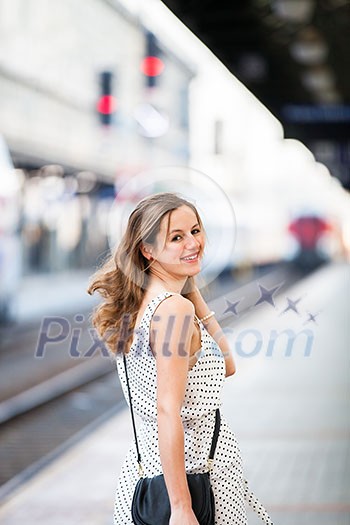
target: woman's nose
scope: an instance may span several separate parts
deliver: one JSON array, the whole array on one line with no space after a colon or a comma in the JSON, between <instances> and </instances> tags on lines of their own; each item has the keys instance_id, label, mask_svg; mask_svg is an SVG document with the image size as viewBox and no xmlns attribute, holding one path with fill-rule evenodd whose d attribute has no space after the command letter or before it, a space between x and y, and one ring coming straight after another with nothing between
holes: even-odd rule
<instances>
[{"instance_id":1,"label":"woman's nose","mask_svg":"<svg viewBox=\"0 0 350 525\"><path fill-rule=\"evenodd\" d=\"M190 249L192 248L197 249L200 245L200 243L191 235L187 238L186 247L186 248Z\"/></svg>"}]
</instances>

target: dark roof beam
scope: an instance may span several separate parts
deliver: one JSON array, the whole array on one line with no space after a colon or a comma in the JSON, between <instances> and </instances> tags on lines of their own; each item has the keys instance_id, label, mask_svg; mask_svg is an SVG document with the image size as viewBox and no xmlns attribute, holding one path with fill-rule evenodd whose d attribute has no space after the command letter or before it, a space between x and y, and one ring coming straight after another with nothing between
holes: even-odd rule
<instances>
[{"instance_id":1,"label":"dark roof beam","mask_svg":"<svg viewBox=\"0 0 350 525\"><path fill-rule=\"evenodd\" d=\"M235 30L231 30L227 31L222 28L216 28L215 30L210 32L210 38L214 40L217 44L231 44L238 48L242 48L243 51L246 45L253 45L260 50L263 43L261 37L257 33L249 31L245 29ZM227 51L231 52L231 48Z\"/></svg>"}]
</instances>

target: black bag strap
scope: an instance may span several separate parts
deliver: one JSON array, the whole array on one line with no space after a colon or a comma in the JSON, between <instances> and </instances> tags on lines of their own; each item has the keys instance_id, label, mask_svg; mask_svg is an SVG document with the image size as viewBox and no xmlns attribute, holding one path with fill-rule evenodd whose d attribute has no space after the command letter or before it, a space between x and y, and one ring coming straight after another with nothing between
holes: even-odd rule
<instances>
[{"instance_id":1,"label":"black bag strap","mask_svg":"<svg viewBox=\"0 0 350 525\"><path fill-rule=\"evenodd\" d=\"M143 468L141 462L141 457L138 444L136 429L133 410L131 396L126 360L125 354L123 351L123 357L125 372L126 380L128 391L130 406L131 416L134 434L137 452L137 459L139 467L139 474L142 478L143 474ZM219 407L216 411L216 414L214 432L212 440L211 447L208 459L208 470L211 471L213 464L215 451L218 439L220 427L221 419Z\"/></svg>"}]
</instances>

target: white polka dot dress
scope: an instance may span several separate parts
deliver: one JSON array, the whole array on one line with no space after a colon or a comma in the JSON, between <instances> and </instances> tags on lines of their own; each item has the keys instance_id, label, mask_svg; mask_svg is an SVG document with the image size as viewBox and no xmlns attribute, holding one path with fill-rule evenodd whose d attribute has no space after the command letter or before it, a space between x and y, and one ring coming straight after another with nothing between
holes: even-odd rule
<instances>
[{"instance_id":1,"label":"white polka dot dress","mask_svg":"<svg viewBox=\"0 0 350 525\"><path fill-rule=\"evenodd\" d=\"M207 462L214 430L216 409L222 407L221 394L225 379L225 362L220 348L204 327L203 323L199 322L201 330L201 351L194 366L188 372L188 379L181 414L184 430L185 452L185 467L187 473L198 473L207 471ZM174 293L165 291L157 296L148 304L140 324L135 332L130 351L126 356L130 388L134 413L143 418L137 431L140 453L145 476L151 477L163 473L158 446L157 409L156 405L157 391L156 360L148 343L151 318L160 302ZM210 478L215 500L215 525L244 525L248 524L245 504L246 500L260 516L265 523L273 525L262 505L248 489L247 483L243 476L242 459L238 443L221 410L221 425ZM131 504L136 483L139 479L136 446L134 440L129 448L118 479L115 497L114 512L114 525L132 525ZM119 354L116 357L117 368L124 395L129 406L129 399L125 375L123 356Z\"/></svg>"}]
</instances>

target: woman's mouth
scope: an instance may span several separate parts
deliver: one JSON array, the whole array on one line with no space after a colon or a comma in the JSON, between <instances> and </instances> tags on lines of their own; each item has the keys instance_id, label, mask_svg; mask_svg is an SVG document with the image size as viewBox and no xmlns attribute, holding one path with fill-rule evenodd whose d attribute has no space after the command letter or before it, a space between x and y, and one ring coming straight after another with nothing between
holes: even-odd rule
<instances>
[{"instance_id":1,"label":"woman's mouth","mask_svg":"<svg viewBox=\"0 0 350 525\"><path fill-rule=\"evenodd\" d=\"M198 261L198 256L199 252L193 255L182 258L180 259L183 260L185 262L190 263L194 263Z\"/></svg>"}]
</instances>

